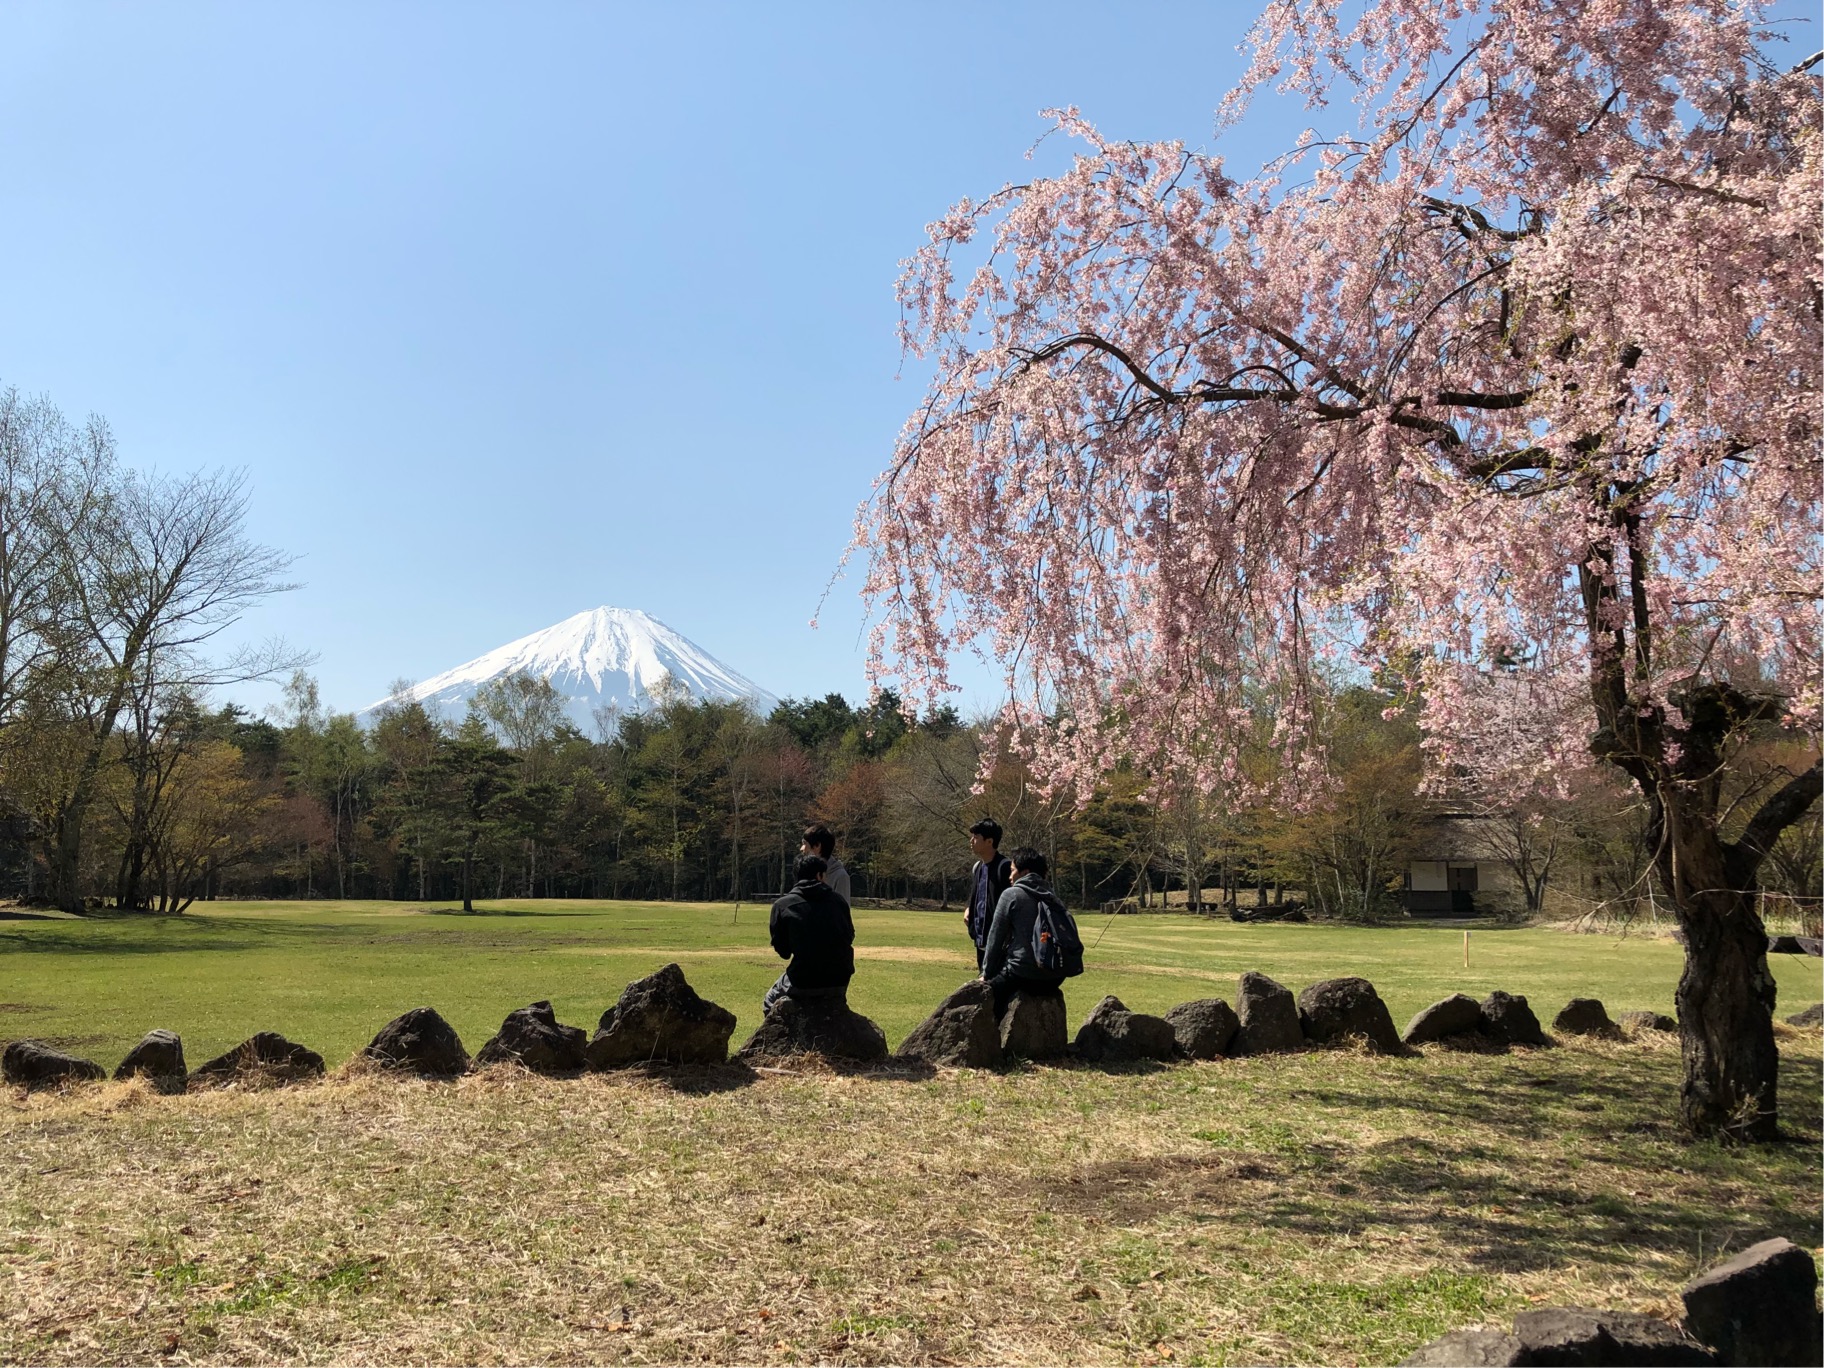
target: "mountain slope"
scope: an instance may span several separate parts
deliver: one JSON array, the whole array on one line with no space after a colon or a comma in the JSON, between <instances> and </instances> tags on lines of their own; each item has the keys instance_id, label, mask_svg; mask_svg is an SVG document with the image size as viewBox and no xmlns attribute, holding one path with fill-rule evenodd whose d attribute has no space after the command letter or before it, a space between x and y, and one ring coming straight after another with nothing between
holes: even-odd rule
<instances>
[{"instance_id":1,"label":"mountain slope","mask_svg":"<svg viewBox=\"0 0 1824 1368\"><path fill-rule=\"evenodd\" d=\"M522 671L546 679L569 700L570 719L587 734L591 731L593 710L607 703L629 712L648 706L660 681L672 680L695 699L749 699L763 716L778 702L774 695L718 661L682 635L642 611L603 607L584 612L503 646L415 685L410 695L433 710L459 717L476 691L493 680ZM366 716L382 705L377 702L361 712Z\"/></svg>"}]
</instances>

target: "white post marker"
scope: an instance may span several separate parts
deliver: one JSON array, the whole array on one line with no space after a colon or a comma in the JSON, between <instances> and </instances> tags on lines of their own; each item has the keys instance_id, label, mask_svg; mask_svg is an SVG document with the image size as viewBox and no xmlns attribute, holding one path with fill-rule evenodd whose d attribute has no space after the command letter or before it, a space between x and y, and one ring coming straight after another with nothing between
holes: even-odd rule
<instances>
[{"instance_id":1,"label":"white post marker","mask_svg":"<svg viewBox=\"0 0 1824 1368\"><path fill-rule=\"evenodd\" d=\"M1463 934L1463 963L1466 970L1469 968L1469 949L1470 933L1466 929Z\"/></svg>"}]
</instances>

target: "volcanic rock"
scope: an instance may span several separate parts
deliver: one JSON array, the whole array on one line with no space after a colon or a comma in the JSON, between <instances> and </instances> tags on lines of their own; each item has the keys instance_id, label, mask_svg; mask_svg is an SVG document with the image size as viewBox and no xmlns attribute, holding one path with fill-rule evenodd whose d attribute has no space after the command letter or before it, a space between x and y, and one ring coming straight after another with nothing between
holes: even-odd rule
<instances>
[{"instance_id":1,"label":"volcanic rock","mask_svg":"<svg viewBox=\"0 0 1824 1368\"><path fill-rule=\"evenodd\" d=\"M187 1069L181 1039L175 1032L155 1028L146 1034L122 1061L113 1074L115 1080L138 1076L148 1077L156 1084L180 1091L187 1079Z\"/></svg>"},{"instance_id":2,"label":"volcanic rock","mask_svg":"<svg viewBox=\"0 0 1824 1368\"><path fill-rule=\"evenodd\" d=\"M888 1054L884 1033L873 1021L847 1007L846 996L833 995L826 997L782 997L737 1054L740 1059L816 1054L827 1058L869 1063L885 1060Z\"/></svg>"},{"instance_id":3,"label":"volcanic rock","mask_svg":"<svg viewBox=\"0 0 1824 1368\"><path fill-rule=\"evenodd\" d=\"M1131 1012L1116 997L1107 996L1095 1008L1079 1030L1075 1039L1076 1053L1083 1059L1102 1062L1128 1062L1172 1059L1178 1051L1174 1027L1161 1017Z\"/></svg>"},{"instance_id":4,"label":"volcanic rock","mask_svg":"<svg viewBox=\"0 0 1824 1368\"><path fill-rule=\"evenodd\" d=\"M1593 998L1574 998L1554 1017L1553 1030L1564 1034L1597 1036L1611 1039L1618 1038L1621 1032L1609 1017L1601 1001Z\"/></svg>"},{"instance_id":5,"label":"volcanic rock","mask_svg":"<svg viewBox=\"0 0 1824 1368\"><path fill-rule=\"evenodd\" d=\"M71 1083L102 1080L106 1072L94 1062L61 1052L36 1040L20 1040L9 1043L0 1054L0 1075L7 1083L33 1090L58 1087Z\"/></svg>"},{"instance_id":6,"label":"volcanic rock","mask_svg":"<svg viewBox=\"0 0 1824 1368\"><path fill-rule=\"evenodd\" d=\"M1688 1283L1682 1290L1687 1327L1700 1339L1716 1349L1724 1363L1743 1365L1815 1365L1824 1360L1824 1344L1816 1301L1818 1274L1810 1254L1784 1238L1762 1241Z\"/></svg>"},{"instance_id":7,"label":"volcanic rock","mask_svg":"<svg viewBox=\"0 0 1824 1368\"><path fill-rule=\"evenodd\" d=\"M1295 999L1291 991L1266 975L1248 971L1241 976L1238 994L1238 1030L1236 1040L1236 1054L1257 1055L1298 1050L1305 1044Z\"/></svg>"},{"instance_id":8,"label":"volcanic rock","mask_svg":"<svg viewBox=\"0 0 1824 1368\"><path fill-rule=\"evenodd\" d=\"M982 979L971 980L940 1002L934 1011L909 1034L897 1052L897 1058L937 1065L983 1068L999 1066L1002 1056L999 1028L995 1018L992 987Z\"/></svg>"},{"instance_id":9,"label":"volcanic rock","mask_svg":"<svg viewBox=\"0 0 1824 1368\"><path fill-rule=\"evenodd\" d=\"M1526 1363L1544 1365L1713 1365L1717 1358L1678 1327L1649 1316L1636 1313L1573 1307L1546 1307L1517 1314L1512 1332L1523 1346Z\"/></svg>"},{"instance_id":10,"label":"volcanic rock","mask_svg":"<svg viewBox=\"0 0 1824 1368\"><path fill-rule=\"evenodd\" d=\"M1173 1029L1179 1049L1187 1058L1205 1060L1220 1057L1231 1047L1239 1027L1239 1020L1234 1010L1222 999L1211 998L1190 1001L1179 1005L1167 1012L1164 1019Z\"/></svg>"},{"instance_id":11,"label":"volcanic rock","mask_svg":"<svg viewBox=\"0 0 1824 1368\"><path fill-rule=\"evenodd\" d=\"M729 1041L736 1024L735 1014L699 996L689 985L680 966L674 963L628 985L615 1005L604 1013L585 1053L589 1067L600 1070L655 1061L677 1064L725 1064Z\"/></svg>"},{"instance_id":12,"label":"volcanic rock","mask_svg":"<svg viewBox=\"0 0 1824 1368\"><path fill-rule=\"evenodd\" d=\"M1058 1058L1067 1053L1069 1040L1065 1002L1061 993L1032 993L1020 991L1013 994L999 1022L1000 1039L1003 1056L1038 1060Z\"/></svg>"},{"instance_id":13,"label":"volcanic rock","mask_svg":"<svg viewBox=\"0 0 1824 1368\"><path fill-rule=\"evenodd\" d=\"M1403 1035L1403 1042L1409 1046L1437 1041L1480 1031L1483 1025L1482 1007L1474 999L1459 993L1436 1002L1423 1009L1412 1018Z\"/></svg>"},{"instance_id":14,"label":"volcanic rock","mask_svg":"<svg viewBox=\"0 0 1824 1368\"><path fill-rule=\"evenodd\" d=\"M497 1034L484 1044L476 1057L477 1064L516 1063L534 1072L547 1075L564 1075L581 1071L588 1037L582 1029L557 1023L550 1001L542 1000L509 1013Z\"/></svg>"},{"instance_id":15,"label":"volcanic rock","mask_svg":"<svg viewBox=\"0 0 1824 1368\"><path fill-rule=\"evenodd\" d=\"M1480 1003L1483 1033L1497 1042L1512 1045L1542 1046L1549 1044L1536 1017L1524 996L1510 994L1496 990Z\"/></svg>"},{"instance_id":16,"label":"volcanic rock","mask_svg":"<svg viewBox=\"0 0 1824 1368\"><path fill-rule=\"evenodd\" d=\"M382 1067L430 1077L452 1077L470 1071L471 1060L455 1030L433 1008L421 1007L407 1012L387 1023L362 1052L363 1057Z\"/></svg>"},{"instance_id":17,"label":"volcanic rock","mask_svg":"<svg viewBox=\"0 0 1824 1368\"><path fill-rule=\"evenodd\" d=\"M322 1056L273 1032L260 1032L192 1071L189 1082L193 1085L215 1086L241 1081L289 1083L321 1077L325 1070Z\"/></svg>"},{"instance_id":18,"label":"volcanic rock","mask_svg":"<svg viewBox=\"0 0 1824 1368\"><path fill-rule=\"evenodd\" d=\"M1341 977L1310 985L1299 994L1297 1000L1299 1022L1305 1039L1320 1043L1338 1042L1354 1038L1363 1039L1373 1053L1397 1055L1405 1052L1387 1007L1369 981L1359 977Z\"/></svg>"},{"instance_id":19,"label":"volcanic rock","mask_svg":"<svg viewBox=\"0 0 1824 1368\"><path fill-rule=\"evenodd\" d=\"M1677 1033L1678 1024L1675 1018L1664 1014L1643 1010L1631 1010L1620 1013L1616 1020L1619 1027L1626 1032L1635 1033L1647 1030L1670 1033Z\"/></svg>"},{"instance_id":20,"label":"volcanic rock","mask_svg":"<svg viewBox=\"0 0 1824 1368\"><path fill-rule=\"evenodd\" d=\"M1510 1334L1495 1328L1457 1329L1424 1346L1402 1361L1400 1368L1507 1368L1531 1363L1521 1342Z\"/></svg>"}]
</instances>

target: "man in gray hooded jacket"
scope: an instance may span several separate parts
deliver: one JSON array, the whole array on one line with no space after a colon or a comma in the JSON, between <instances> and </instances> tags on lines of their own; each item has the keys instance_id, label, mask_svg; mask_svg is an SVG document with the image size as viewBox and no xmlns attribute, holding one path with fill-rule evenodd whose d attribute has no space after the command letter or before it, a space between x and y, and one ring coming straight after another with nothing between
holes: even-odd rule
<instances>
[{"instance_id":1,"label":"man in gray hooded jacket","mask_svg":"<svg viewBox=\"0 0 1824 1368\"><path fill-rule=\"evenodd\" d=\"M1045 996L1059 995L1065 974L1040 967L1032 953L1033 929L1042 901L1064 906L1047 881L1048 860L1033 848L1020 848L1011 855L1014 880L996 903L983 952L981 977L992 986L997 1016L1002 1014L1016 992Z\"/></svg>"}]
</instances>

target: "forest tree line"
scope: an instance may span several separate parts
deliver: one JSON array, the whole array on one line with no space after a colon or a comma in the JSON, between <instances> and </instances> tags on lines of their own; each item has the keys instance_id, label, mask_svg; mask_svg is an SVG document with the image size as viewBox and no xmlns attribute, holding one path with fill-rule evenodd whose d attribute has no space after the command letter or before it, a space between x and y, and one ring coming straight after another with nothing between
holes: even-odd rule
<instances>
[{"instance_id":1,"label":"forest tree line","mask_svg":"<svg viewBox=\"0 0 1824 1368\"><path fill-rule=\"evenodd\" d=\"M460 719L432 715L401 686L369 719L326 709L300 655L280 645L224 651L218 639L250 606L284 589L288 558L245 535L245 483L231 471L160 477L122 467L104 422L71 423L48 402L0 391L0 895L63 907L179 911L200 897L762 899L783 889L806 822L831 826L859 897L953 903L971 863L965 828L982 815L1003 823L1007 846L1032 845L1048 854L1058 889L1079 907L1260 904L1292 896L1326 916L1369 920L1396 913L1409 861L1426 856L1431 818L1465 803L1422 794L1423 750L1408 713L1388 709L1405 690L1338 678L1323 692L1319 714L1330 785L1304 802L1244 801L1117 765L1087 795L1054 786L997 745L995 728L945 708L909 719L891 691L857 704L838 694L786 701L761 717L748 705L659 692L636 711L597 714L585 735L546 680L512 675L483 688ZM1540 911L1553 888L1624 915L1653 899L1648 821L1633 792L1598 773L1554 805L1517 812L1486 796L1475 803L1493 856L1513 871L1517 913ZM1815 901L1820 875L1817 813L1785 834L1762 872L1767 887ZM1767 748L1726 777L1741 812L1792 760ZM211 700L236 683L285 678L284 703L265 718ZM1279 790L1263 773L1250 791Z\"/></svg>"},{"instance_id":2,"label":"forest tree line","mask_svg":"<svg viewBox=\"0 0 1824 1368\"><path fill-rule=\"evenodd\" d=\"M259 719L232 705L211 709L180 691L159 711L130 717L110 746L88 814L80 876L88 902L177 912L197 898L319 898L442 901L513 898L766 899L787 886L803 827L814 820L834 829L858 897L955 905L971 862L964 831L980 815L1002 822L1008 846L1030 844L1048 853L1058 889L1078 907L1246 907L1295 897L1320 915L1367 921L1398 914L1402 879L1441 804L1422 795L1420 738L1408 721L1381 716L1390 697L1364 685L1337 688L1326 710L1335 792L1303 810L1183 794L1170 806L1151 801L1143 775L1115 771L1080 808L1071 793L1048 794L1019 758L995 751L993 728L946 709L909 721L891 691L858 705L839 695L786 701L762 718L748 705L662 693L641 711L598 714L590 736L570 723L565 700L543 679L511 675L482 688L460 720L435 716L401 687L367 720L325 710L311 678L296 673L276 714ZM1600 780L1547 814L1484 813L1491 856L1510 864L1517 890L1507 911L1539 911L1553 889L1625 913L1651 901L1646 823L1622 788ZM8 893L45 900L57 841L15 802ZM1794 894L1816 889L1816 840L1783 841L1773 873Z\"/></svg>"}]
</instances>

